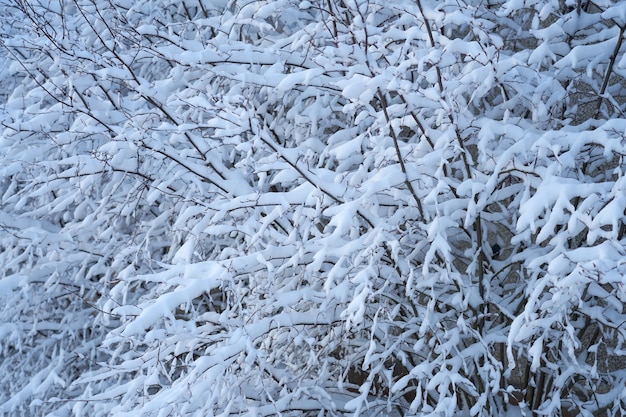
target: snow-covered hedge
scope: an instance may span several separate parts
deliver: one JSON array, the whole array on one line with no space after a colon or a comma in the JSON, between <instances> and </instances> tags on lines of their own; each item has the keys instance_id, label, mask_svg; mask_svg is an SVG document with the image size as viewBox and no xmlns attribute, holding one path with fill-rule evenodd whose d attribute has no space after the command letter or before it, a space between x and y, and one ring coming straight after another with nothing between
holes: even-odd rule
<instances>
[{"instance_id":1,"label":"snow-covered hedge","mask_svg":"<svg viewBox=\"0 0 626 417\"><path fill-rule=\"evenodd\" d=\"M618 1L528 0L524 1L394 0L0 0L0 303L0 414L15 416L375 416L494 416L517 410L530 415L622 415L626 413L625 312L626 121L624 100L626 4Z\"/></svg>"}]
</instances>

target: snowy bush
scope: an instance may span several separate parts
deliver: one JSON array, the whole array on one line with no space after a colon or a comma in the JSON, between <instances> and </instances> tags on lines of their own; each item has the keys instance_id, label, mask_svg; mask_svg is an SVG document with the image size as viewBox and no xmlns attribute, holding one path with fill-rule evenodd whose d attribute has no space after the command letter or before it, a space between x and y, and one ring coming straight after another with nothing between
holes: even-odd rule
<instances>
[{"instance_id":1,"label":"snowy bush","mask_svg":"<svg viewBox=\"0 0 626 417\"><path fill-rule=\"evenodd\" d=\"M0 300L0 414L31 416L343 416L490 416L516 412L528 415L621 415L626 413L625 213L626 199L626 59L623 51L626 5L614 1L254 0L1 0L0 104Z\"/></svg>"}]
</instances>

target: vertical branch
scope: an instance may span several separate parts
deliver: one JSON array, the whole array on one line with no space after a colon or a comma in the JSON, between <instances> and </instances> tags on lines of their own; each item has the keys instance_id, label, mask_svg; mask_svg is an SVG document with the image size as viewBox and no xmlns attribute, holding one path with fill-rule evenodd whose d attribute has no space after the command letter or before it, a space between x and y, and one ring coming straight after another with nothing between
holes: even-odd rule
<instances>
[{"instance_id":1,"label":"vertical branch","mask_svg":"<svg viewBox=\"0 0 626 417\"><path fill-rule=\"evenodd\" d=\"M424 13L422 5L420 0L415 0L425 25L427 33L431 47L435 48L435 43L433 35L432 30ZM439 67L435 65L435 69L437 74L437 81L440 92L444 92L442 77Z\"/></svg>"},{"instance_id":2,"label":"vertical branch","mask_svg":"<svg viewBox=\"0 0 626 417\"><path fill-rule=\"evenodd\" d=\"M618 54L622 44L623 43L624 33L626 26L620 26L619 25L620 29L617 42L613 52L610 58L609 62L601 88L599 92L599 97L598 97L596 113L596 119L600 114L600 109L603 101L603 97L606 91L611 74L612 74L614 65Z\"/></svg>"},{"instance_id":3,"label":"vertical branch","mask_svg":"<svg viewBox=\"0 0 626 417\"><path fill-rule=\"evenodd\" d=\"M408 176L408 173L400 150L397 136L391 125L391 123L387 108L387 102L385 97L379 89L378 95L380 100L383 112L386 120L389 127L390 134L394 143L396 154L402 171L404 175L404 181L416 204L421 218L424 219L424 214L422 204Z\"/></svg>"},{"instance_id":4,"label":"vertical branch","mask_svg":"<svg viewBox=\"0 0 626 417\"><path fill-rule=\"evenodd\" d=\"M480 214L478 214L473 226L474 232L476 239L478 254L477 276L480 295L482 300L481 311L481 318L478 324L481 329L484 324L484 314L486 314L487 304L484 298L486 295L486 286L484 281L485 269L484 263L486 259L483 249L483 239L481 219ZM461 150L465 171L466 178L471 178L472 170L469 164L467 156L467 151L463 143L463 139L451 113L448 116L449 121L455 128L456 139ZM429 23L426 17L420 0L415 0L424 22L431 47L435 48L435 43L433 33ZM443 97L444 91L443 80L439 67L435 65L437 77L437 82L440 93Z\"/></svg>"},{"instance_id":5,"label":"vertical branch","mask_svg":"<svg viewBox=\"0 0 626 417\"><path fill-rule=\"evenodd\" d=\"M328 10L329 16L331 17L332 29L332 34L335 40L336 42L338 38L338 32L336 15L333 11L332 4L331 0L327 0Z\"/></svg>"}]
</instances>

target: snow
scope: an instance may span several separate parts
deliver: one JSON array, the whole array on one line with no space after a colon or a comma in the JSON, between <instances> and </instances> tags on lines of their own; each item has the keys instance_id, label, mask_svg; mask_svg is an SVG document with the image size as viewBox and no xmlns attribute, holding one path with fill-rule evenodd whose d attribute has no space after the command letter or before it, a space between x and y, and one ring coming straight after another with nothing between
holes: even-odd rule
<instances>
[{"instance_id":1,"label":"snow","mask_svg":"<svg viewBox=\"0 0 626 417\"><path fill-rule=\"evenodd\" d=\"M581 11L553 0L458 3L453 1L335 2L292 1L180 2L115 0L17 7L4 0L0 55L0 296L0 414L64 416L346 415L465 416L558 414L564 400L575 402L579 413L626 413L620 400L626 379L623 363L624 279L625 148L622 85L623 47L616 51L624 4L598 3ZM546 395L504 407L512 391L522 389L517 371L539 384ZM574 397L571 381L608 387L594 402ZM496 257L489 249L495 243L503 248Z\"/></svg>"}]
</instances>

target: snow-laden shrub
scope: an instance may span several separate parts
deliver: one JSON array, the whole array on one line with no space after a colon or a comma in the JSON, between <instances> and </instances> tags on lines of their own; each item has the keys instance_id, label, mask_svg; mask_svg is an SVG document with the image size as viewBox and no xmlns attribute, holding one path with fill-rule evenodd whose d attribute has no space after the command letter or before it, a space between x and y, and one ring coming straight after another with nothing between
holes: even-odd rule
<instances>
[{"instance_id":1,"label":"snow-laden shrub","mask_svg":"<svg viewBox=\"0 0 626 417\"><path fill-rule=\"evenodd\" d=\"M3 130L0 139L0 372L0 412L9 415L91 416L332 415L501 415L511 410L548 415L619 415L626 412L624 251L626 120L624 116L624 5L619 2L528 1L324 0L229 1L107 0L42 1L1 0L0 107Z\"/></svg>"}]
</instances>

